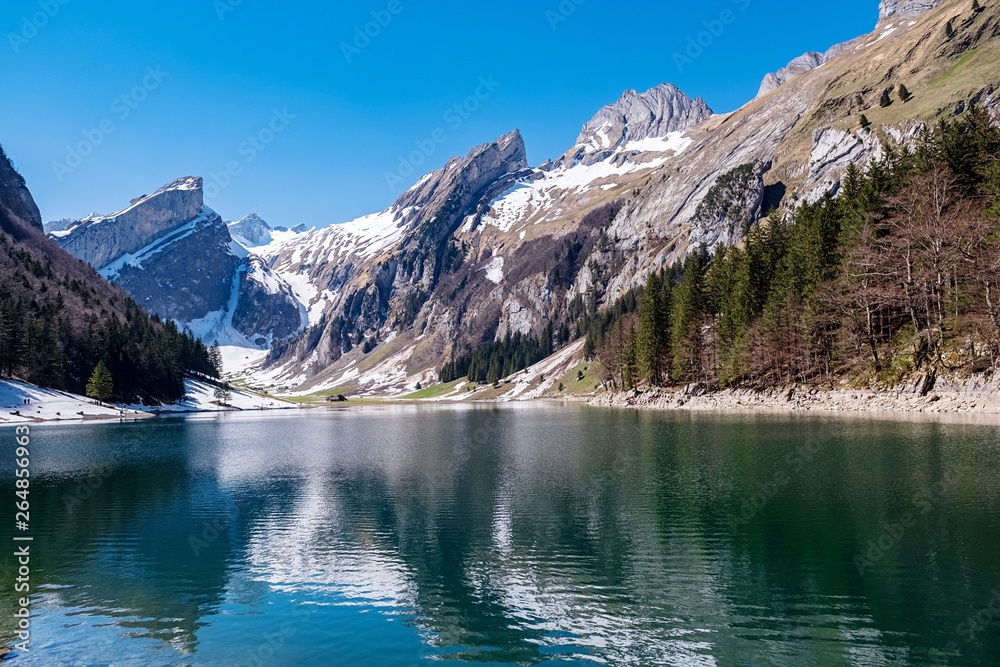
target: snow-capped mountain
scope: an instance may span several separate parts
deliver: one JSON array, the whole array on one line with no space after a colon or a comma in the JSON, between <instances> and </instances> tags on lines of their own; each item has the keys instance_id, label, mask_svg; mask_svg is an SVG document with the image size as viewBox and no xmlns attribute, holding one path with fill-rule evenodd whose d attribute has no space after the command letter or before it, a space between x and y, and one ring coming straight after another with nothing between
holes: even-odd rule
<instances>
[{"instance_id":1,"label":"snow-capped mountain","mask_svg":"<svg viewBox=\"0 0 1000 667\"><path fill-rule=\"evenodd\" d=\"M272 227L256 213L252 213L238 221L228 223L229 230L233 239L248 249L267 245L273 242Z\"/></svg>"},{"instance_id":2,"label":"snow-capped mountain","mask_svg":"<svg viewBox=\"0 0 1000 667\"><path fill-rule=\"evenodd\" d=\"M260 259L234 240L226 223L211 209L204 205L203 184L200 178L186 176L150 194L134 199L126 209L106 216L93 215L79 221L52 226L49 235L66 250L94 267L104 277L120 286L148 310L188 328L207 341L261 348L298 333L305 325L302 310L290 287Z\"/></svg>"},{"instance_id":3,"label":"snow-capped mountain","mask_svg":"<svg viewBox=\"0 0 1000 667\"><path fill-rule=\"evenodd\" d=\"M427 176L385 212L349 224L307 233L287 244L274 244L258 250L307 302L311 329L303 336L274 347L266 374L306 389L400 390L435 375L442 362L486 342L517 332L539 335L549 326L573 338L574 315L585 303L606 307L657 269L681 260L692 248L734 244L766 213L835 192L848 165L863 166L880 153L883 139L905 143L920 129L918 119L963 106L969 98L995 105L1000 68L960 57L1000 34L996 7L977 13L961 0L883 0L877 31L821 52L809 52L765 79L758 97L732 113L715 116L704 101L691 98L670 84L640 94L630 90L584 125L575 145L557 160L531 169L524 159L523 139L515 132L478 148ZM922 93L906 106L880 107L881 92L903 82ZM942 74L963 66L975 89L955 89ZM861 112L877 125L873 133L858 127ZM944 28L952 20L954 39Z\"/></svg>"},{"instance_id":4,"label":"snow-capped mountain","mask_svg":"<svg viewBox=\"0 0 1000 667\"><path fill-rule=\"evenodd\" d=\"M558 163L569 167L579 163L590 165L600 162L617 153L629 153L660 152L671 149L670 138L710 118L713 114L704 100L690 98L672 84L663 84L641 94L633 90L626 91L618 101L603 108L583 127L575 145Z\"/></svg>"},{"instance_id":5,"label":"snow-capped mountain","mask_svg":"<svg viewBox=\"0 0 1000 667\"><path fill-rule=\"evenodd\" d=\"M52 236L106 273L154 310L206 330L233 330L246 345L274 343L258 378L306 390L398 391L434 379L443 362L504 335L556 332L557 344L579 337L575 322L582 310L607 307L654 271L681 260L696 247L732 246L767 213L835 193L849 165L865 166L883 150L883 142L908 143L919 133L921 121L964 108L970 99L994 108L1000 98L1000 68L987 46L1000 37L1000 11L990 2L978 13L964 0L883 0L876 32L796 59L765 79L758 96L733 112L720 115L668 83L643 93L629 91L596 113L563 156L534 168L527 163L524 140L517 130L475 148L425 176L384 211L338 225L309 230L272 227L255 214L227 226L196 197L201 182L181 181L107 219L93 217ZM912 101L882 107L879 98L903 82L913 94ZM188 289L198 308L184 310L176 295ZM204 267L204 284L193 269L185 273L181 264ZM875 125L870 131L859 126L862 112Z\"/></svg>"}]
</instances>

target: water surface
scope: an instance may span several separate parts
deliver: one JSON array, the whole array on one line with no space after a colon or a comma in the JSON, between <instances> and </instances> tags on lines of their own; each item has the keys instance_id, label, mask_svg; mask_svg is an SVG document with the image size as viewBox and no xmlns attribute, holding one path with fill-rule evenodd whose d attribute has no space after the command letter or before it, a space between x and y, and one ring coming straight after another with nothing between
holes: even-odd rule
<instances>
[{"instance_id":1,"label":"water surface","mask_svg":"<svg viewBox=\"0 0 1000 667\"><path fill-rule=\"evenodd\" d=\"M405 407L335 410L276 416L226 415L133 424L34 427L32 434L33 651L14 655L14 665L325 665L406 667L424 665L1000 665L1000 447L995 426L821 418L652 414L538 405L523 407ZM13 601L10 569L2 573L0 634L11 637ZM1 483L13 497L13 460L0 461ZM0 429L6 451L13 452L13 429ZM3 521L0 539L11 544L12 521Z\"/></svg>"}]
</instances>

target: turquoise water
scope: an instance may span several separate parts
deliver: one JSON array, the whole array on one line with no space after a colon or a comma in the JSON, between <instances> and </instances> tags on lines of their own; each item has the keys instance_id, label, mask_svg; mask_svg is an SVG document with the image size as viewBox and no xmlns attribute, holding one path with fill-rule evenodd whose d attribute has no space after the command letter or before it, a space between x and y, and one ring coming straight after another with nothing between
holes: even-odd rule
<instances>
[{"instance_id":1,"label":"turquoise water","mask_svg":"<svg viewBox=\"0 0 1000 667\"><path fill-rule=\"evenodd\" d=\"M32 652L14 652L14 665L546 665L1000 665L1000 446L997 427L842 419L650 414L540 405L524 407L366 408L271 416L226 415L127 425L41 426L32 430ZM13 429L0 429L8 454L0 465L11 520L0 522L0 540L10 545L13 534ZM14 605L11 569L2 573L0 635L11 644Z\"/></svg>"}]
</instances>

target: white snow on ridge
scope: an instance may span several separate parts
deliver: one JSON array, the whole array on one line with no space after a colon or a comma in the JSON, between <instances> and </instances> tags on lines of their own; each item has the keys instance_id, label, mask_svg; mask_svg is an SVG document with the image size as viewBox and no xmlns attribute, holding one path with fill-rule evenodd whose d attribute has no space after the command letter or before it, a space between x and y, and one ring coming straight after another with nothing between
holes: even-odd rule
<instances>
[{"instance_id":1,"label":"white snow on ridge","mask_svg":"<svg viewBox=\"0 0 1000 667\"><path fill-rule=\"evenodd\" d=\"M518 182L492 202L489 210L482 218L484 224L496 227L503 232L508 232L517 224L528 220L541 211L545 211L545 221L558 217L561 209L553 205L563 196L580 193L590 188L596 182L603 180L612 180L600 188L605 190L617 187L620 177L639 171L658 168L677 155L685 151L694 141L683 132L672 132L665 137L645 139L628 143L608 159L591 165L579 164L547 171L536 171L534 180L526 179ZM651 161L644 163L626 160L620 164L615 163L621 155L635 152L655 155ZM467 226L465 231L471 231L471 227Z\"/></svg>"}]
</instances>

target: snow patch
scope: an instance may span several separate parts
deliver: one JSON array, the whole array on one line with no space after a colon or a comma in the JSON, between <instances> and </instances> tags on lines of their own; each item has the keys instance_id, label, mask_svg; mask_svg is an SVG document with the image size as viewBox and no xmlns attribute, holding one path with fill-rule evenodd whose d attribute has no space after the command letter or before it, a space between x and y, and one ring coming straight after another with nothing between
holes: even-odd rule
<instances>
[{"instance_id":1,"label":"snow patch","mask_svg":"<svg viewBox=\"0 0 1000 667\"><path fill-rule=\"evenodd\" d=\"M504 279L504 269L505 261L503 257L493 257L486 268L486 278L495 284L501 284Z\"/></svg>"}]
</instances>

